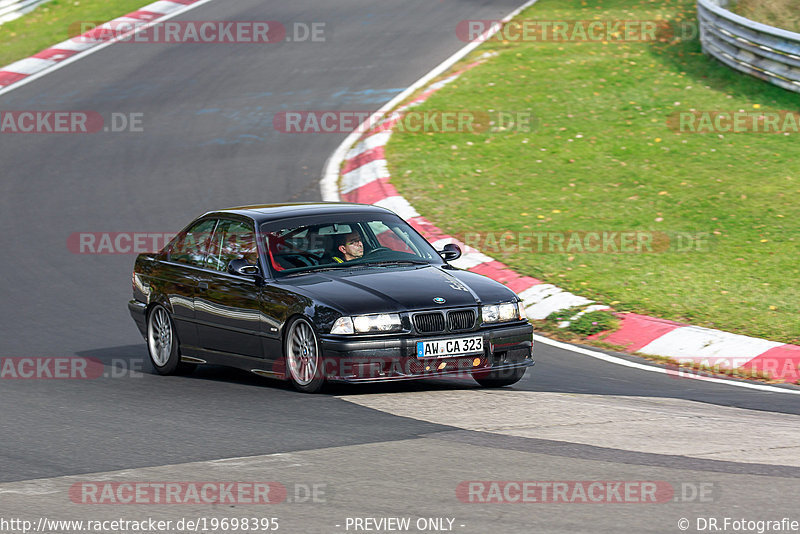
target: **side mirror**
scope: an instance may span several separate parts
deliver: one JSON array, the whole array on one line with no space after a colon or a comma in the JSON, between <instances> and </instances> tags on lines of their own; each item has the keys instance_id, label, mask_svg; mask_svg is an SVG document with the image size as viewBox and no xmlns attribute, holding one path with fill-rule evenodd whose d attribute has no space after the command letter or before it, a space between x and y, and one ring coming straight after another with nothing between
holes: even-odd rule
<instances>
[{"instance_id":1,"label":"side mirror","mask_svg":"<svg viewBox=\"0 0 800 534\"><path fill-rule=\"evenodd\" d=\"M449 243L444 246L443 250L439 251L439 255L446 261L452 261L457 259L461 257L462 252L459 246L453 243Z\"/></svg>"},{"instance_id":2,"label":"side mirror","mask_svg":"<svg viewBox=\"0 0 800 534\"><path fill-rule=\"evenodd\" d=\"M237 275L248 276L256 276L260 275L260 271L259 267L248 262L246 259L241 258L230 261L227 269L228 273Z\"/></svg>"}]
</instances>

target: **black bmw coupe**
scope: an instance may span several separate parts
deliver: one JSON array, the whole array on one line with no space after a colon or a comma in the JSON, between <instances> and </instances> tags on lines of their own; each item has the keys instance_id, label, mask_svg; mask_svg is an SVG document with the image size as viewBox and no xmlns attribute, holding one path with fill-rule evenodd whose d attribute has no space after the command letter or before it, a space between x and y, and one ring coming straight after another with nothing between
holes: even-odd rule
<instances>
[{"instance_id":1,"label":"black bmw coupe","mask_svg":"<svg viewBox=\"0 0 800 534\"><path fill-rule=\"evenodd\" d=\"M219 364L237 367L264 376L290 380L299 391L317 392L326 380L365 382L468 375L485 387L501 387L519 381L532 361L532 330L519 297L503 285L484 276L450 266L462 253L453 243L438 251L394 212L376 206L338 203L245 206L205 213L180 232L159 252L138 255L133 272L133 298L129 303L129 311L146 340L152 364L159 374L187 372L202 364Z\"/></svg>"}]
</instances>

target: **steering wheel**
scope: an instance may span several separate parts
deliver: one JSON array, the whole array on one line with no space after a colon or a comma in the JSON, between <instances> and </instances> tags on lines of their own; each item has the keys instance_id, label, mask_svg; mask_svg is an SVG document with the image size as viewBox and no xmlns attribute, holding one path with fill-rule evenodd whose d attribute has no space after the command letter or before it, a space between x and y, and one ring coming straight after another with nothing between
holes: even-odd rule
<instances>
[{"instance_id":1,"label":"steering wheel","mask_svg":"<svg viewBox=\"0 0 800 534\"><path fill-rule=\"evenodd\" d=\"M379 252L391 251L391 249L387 247L383 246L379 246L369 251L366 255L368 256L376 253Z\"/></svg>"},{"instance_id":2,"label":"steering wheel","mask_svg":"<svg viewBox=\"0 0 800 534\"><path fill-rule=\"evenodd\" d=\"M321 257L318 256L312 253L301 251L297 251L292 253L281 256L286 260L298 267L314 266L320 264Z\"/></svg>"}]
</instances>

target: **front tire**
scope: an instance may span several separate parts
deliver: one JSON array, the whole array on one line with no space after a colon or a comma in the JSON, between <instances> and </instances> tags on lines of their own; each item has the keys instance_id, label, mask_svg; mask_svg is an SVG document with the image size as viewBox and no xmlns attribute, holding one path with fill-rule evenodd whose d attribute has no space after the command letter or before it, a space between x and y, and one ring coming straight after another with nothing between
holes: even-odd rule
<instances>
[{"instance_id":1,"label":"front tire","mask_svg":"<svg viewBox=\"0 0 800 534\"><path fill-rule=\"evenodd\" d=\"M299 391L307 393L314 393L320 390L324 382L324 378L322 370L322 360L319 342L313 327L305 318L299 317L292 321L288 327L284 345L284 356L286 361L287 375L295 388Z\"/></svg>"},{"instance_id":2,"label":"front tire","mask_svg":"<svg viewBox=\"0 0 800 534\"><path fill-rule=\"evenodd\" d=\"M490 388L497 388L511 385L517 383L524 375L527 368L525 367L510 369L503 369L487 372L473 374L473 378L483 387Z\"/></svg>"},{"instance_id":3,"label":"front tire","mask_svg":"<svg viewBox=\"0 0 800 534\"><path fill-rule=\"evenodd\" d=\"M147 343L150 360L156 372L162 375L181 374L186 374L194 370L195 365L182 363L180 361L179 343L171 316L164 306L157 304L150 309L147 318Z\"/></svg>"}]
</instances>

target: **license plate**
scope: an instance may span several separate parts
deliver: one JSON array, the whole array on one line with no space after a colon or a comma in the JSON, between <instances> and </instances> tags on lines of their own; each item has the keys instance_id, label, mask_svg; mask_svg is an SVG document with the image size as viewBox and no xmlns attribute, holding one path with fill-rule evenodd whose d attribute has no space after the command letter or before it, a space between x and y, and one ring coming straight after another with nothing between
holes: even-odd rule
<instances>
[{"instance_id":1,"label":"license plate","mask_svg":"<svg viewBox=\"0 0 800 534\"><path fill-rule=\"evenodd\" d=\"M483 353L483 337L467 337L465 338L457 338L426 341L418 341L416 345L418 358L440 358L459 355L478 354Z\"/></svg>"}]
</instances>

